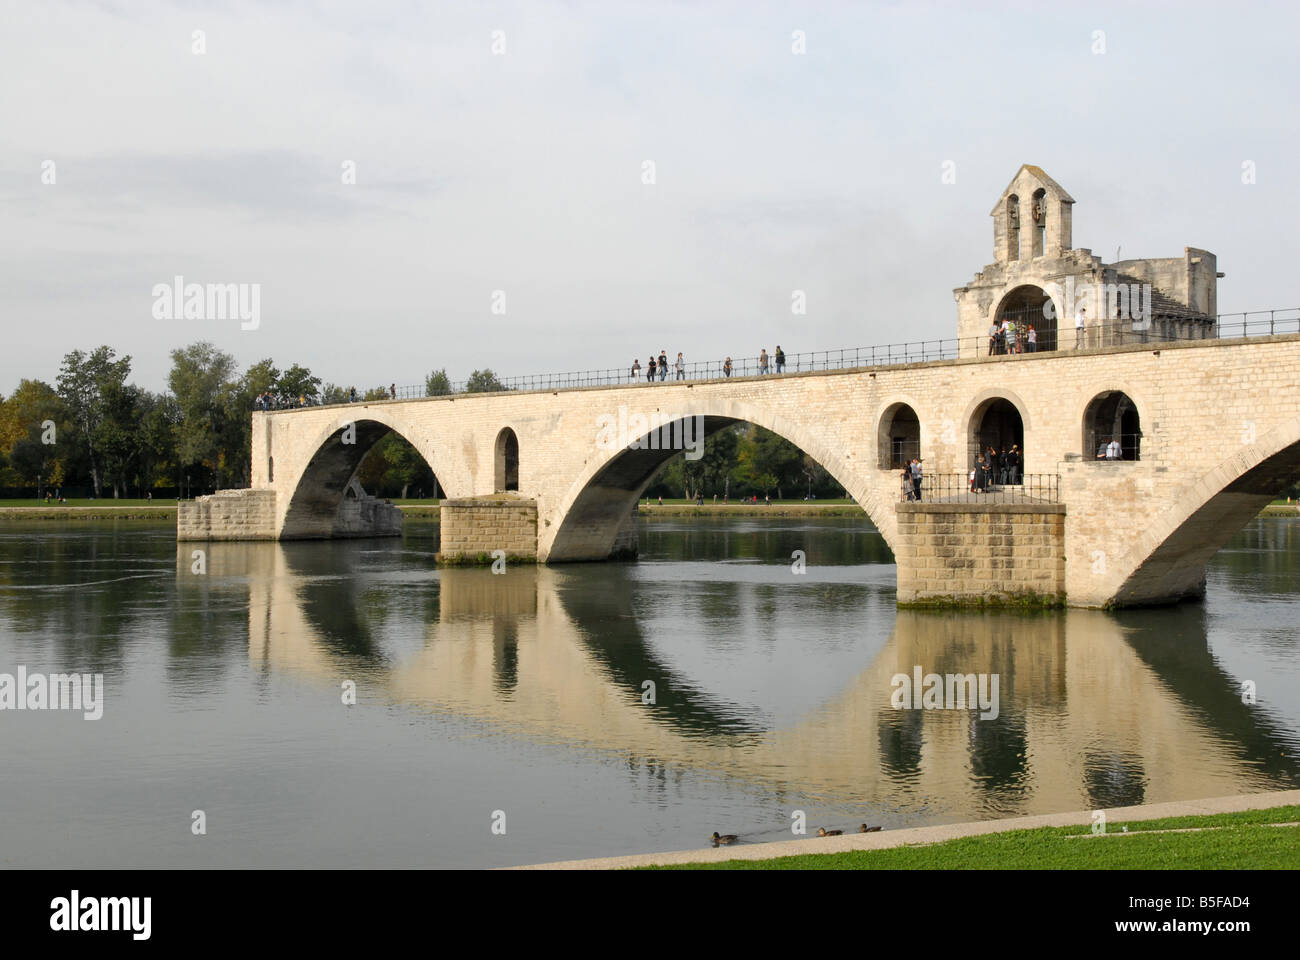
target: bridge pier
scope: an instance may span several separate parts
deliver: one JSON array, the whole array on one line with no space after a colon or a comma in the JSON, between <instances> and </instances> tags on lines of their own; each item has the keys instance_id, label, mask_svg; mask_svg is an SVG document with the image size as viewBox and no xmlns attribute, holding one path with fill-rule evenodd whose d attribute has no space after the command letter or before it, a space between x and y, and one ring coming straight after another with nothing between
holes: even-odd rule
<instances>
[{"instance_id":1,"label":"bridge pier","mask_svg":"<svg viewBox=\"0 0 1300 960\"><path fill-rule=\"evenodd\" d=\"M897 598L899 606L1023 605L1062 606L1065 602L1065 506L1051 503L951 503L922 501L897 503Z\"/></svg>"}]
</instances>

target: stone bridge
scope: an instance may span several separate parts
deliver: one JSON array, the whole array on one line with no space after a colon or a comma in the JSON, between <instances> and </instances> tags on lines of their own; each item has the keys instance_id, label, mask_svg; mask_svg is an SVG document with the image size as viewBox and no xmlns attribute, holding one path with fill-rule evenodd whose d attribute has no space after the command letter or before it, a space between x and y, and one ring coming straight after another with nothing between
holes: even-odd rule
<instances>
[{"instance_id":1,"label":"stone bridge","mask_svg":"<svg viewBox=\"0 0 1300 960\"><path fill-rule=\"evenodd\" d=\"M681 449L651 449L649 426L674 423L678 442L740 422L755 423L788 439L821 464L861 506L898 558L900 603L1037 597L1078 606L1121 606L1168 602L1203 594L1205 562L1283 488L1300 476L1300 334L1235 340L1196 340L757 377L393 400L253 414L252 487L181 505L177 534L181 540L304 539L393 534L401 529L397 509L365 496L354 481L363 457L385 434L396 430L426 459L449 499L443 506L443 552L468 554L498 550L543 562L604 560L635 549L635 503L663 464ZM1003 504L926 501L900 505L899 455L921 455L928 480L965 477L980 448L1014 444L1023 447L1023 473L1059 478L1058 492L1039 501L1022 494ZM1112 438L1123 439L1123 460L1098 462L1095 448ZM609 424L630 424L627 435L609 443Z\"/></svg>"}]
</instances>

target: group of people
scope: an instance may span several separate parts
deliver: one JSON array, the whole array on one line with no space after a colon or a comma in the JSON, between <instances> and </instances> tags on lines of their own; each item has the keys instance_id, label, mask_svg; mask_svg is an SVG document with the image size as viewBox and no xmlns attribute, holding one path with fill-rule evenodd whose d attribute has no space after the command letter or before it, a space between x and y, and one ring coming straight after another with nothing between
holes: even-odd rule
<instances>
[{"instance_id":1,"label":"group of people","mask_svg":"<svg viewBox=\"0 0 1300 960\"><path fill-rule=\"evenodd\" d=\"M1122 445L1118 439L1113 439L1108 442L1102 442L1099 446L1096 456L1096 460L1103 460L1114 461L1123 459Z\"/></svg>"},{"instance_id":2,"label":"group of people","mask_svg":"<svg viewBox=\"0 0 1300 960\"><path fill-rule=\"evenodd\" d=\"M1012 444L1009 450L1005 447L1000 452L990 445L986 451L978 455L975 466L970 472L969 479L970 491L976 493L986 492L990 485L1015 485L1021 482L1022 453L1017 444Z\"/></svg>"},{"instance_id":3,"label":"group of people","mask_svg":"<svg viewBox=\"0 0 1300 960\"><path fill-rule=\"evenodd\" d=\"M686 380L686 366L682 352L678 352L675 361L670 360L665 350L661 350L657 359L652 353L644 370L646 382L665 381L671 368L674 374L674 380ZM778 343L775 353L771 357L763 347L759 357L759 375L769 375L774 364L776 374L783 374L786 362L786 355ZM640 380L643 368L639 360L635 358L629 372L632 381ZM729 378L733 374L733 360L729 356L723 361L722 372L723 376Z\"/></svg>"},{"instance_id":4,"label":"group of people","mask_svg":"<svg viewBox=\"0 0 1300 960\"><path fill-rule=\"evenodd\" d=\"M1012 317L996 319L990 326L989 335L988 355L996 355L1032 353L1037 351L1038 336L1036 328L1032 323L1018 325Z\"/></svg>"},{"instance_id":5,"label":"group of people","mask_svg":"<svg viewBox=\"0 0 1300 960\"><path fill-rule=\"evenodd\" d=\"M268 391L260 394L256 397L254 403L255 409L264 411L309 406L308 402L304 395L300 394L295 403L292 399L284 403L272 393Z\"/></svg>"}]
</instances>

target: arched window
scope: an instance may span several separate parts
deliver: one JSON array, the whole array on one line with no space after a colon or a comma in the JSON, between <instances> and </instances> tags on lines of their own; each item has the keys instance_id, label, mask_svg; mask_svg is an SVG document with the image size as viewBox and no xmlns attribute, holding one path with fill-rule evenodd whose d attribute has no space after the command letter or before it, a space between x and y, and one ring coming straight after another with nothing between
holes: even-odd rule
<instances>
[{"instance_id":1,"label":"arched window","mask_svg":"<svg viewBox=\"0 0 1300 960\"><path fill-rule=\"evenodd\" d=\"M920 428L919 419L915 411L909 404L899 402L888 407L881 418L878 430L878 454L879 466L883 469L900 468L914 458L920 458Z\"/></svg>"},{"instance_id":2,"label":"arched window","mask_svg":"<svg viewBox=\"0 0 1300 960\"><path fill-rule=\"evenodd\" d=\"M992 352L1019 353L1023 354L1056 350L1058 345L1058 325L1055 306L1048 307L1052 300L1041 287L1034 285L1023 285L1010 290L998 305L994 315L996 320L1005 325L1010 320L1014 325L1014 342L1000 342ZM1029 340L1029 327L1034 327L1034 340Z\"/></svg>"},{"instance_id":3,"label":"arched window","mask_svg":"<svg viewBox=\"0 0 1300 960\"><path fill-rule=\"evenodd\" d=\"M1107 391L1096 396L1086 408L1083 427L1083 460L1121 461L1140 461L1142 433L1139 414L1136 406L1128 395L1120 391Z\"/></svg>"},{"instance_id":4,"label":"arched window","mask_svg":"<svg viewBox=\"0 0 1300 960\"><path fill-rule=\"evenodd\" d=\"M519 448L516 434L511 428L507 427L502 429L497 438L495 446L495 488L496 492L519 491Z\"/></svg>"},{"instance_id":5,"label":"arched window","mask_svg":"<svg viewBox=\"0 0 1300 960\"><path fill-rule=\"evenodd\" d=\"M982 455L993 482L1015 484L1022 482L1025 463L1025 452L1023 420L1015 404L1004 398L991 398L979 406L972 416L968 429L969 468L975 468Z\"/></svg>"}]
</instances>

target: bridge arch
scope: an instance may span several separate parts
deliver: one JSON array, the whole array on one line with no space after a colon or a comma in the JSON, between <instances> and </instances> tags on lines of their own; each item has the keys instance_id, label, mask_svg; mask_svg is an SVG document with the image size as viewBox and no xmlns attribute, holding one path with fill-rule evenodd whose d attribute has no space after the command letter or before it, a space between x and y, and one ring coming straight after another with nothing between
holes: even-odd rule
<instances>
[{"instance_id":1,"label":"bridge arch","mask_svg":"<svg viewBox=\"0 0 1300 960\"><path fill-rule=\"evenodd\" d=\"M1209 559L1247 524L1255 519L1275 494L1300 479L1300 416L1258 437L1254 444L1243 444L1217 466L1186 487L1174 505L1153 518L1134 537L1132 545L1115 566L1117 577L1105 606L1131 606L1154 602L1165 603L1204 596L1205 566Z\"/></svg>"},{"instance_id":2,"label":"bridge arch","mask_svg":"<svg viewBox=\"0 0 1300 960\"><path fill-rule=\"evenodd\" d=\"M395 432L409 443L425 461L449 496L464 495L450 488L460 486L458 472L446 470L444 447L449 444L432 442L396 408L401 404L368 404L362 411L344 407L303 445L312 454L294 476L282 476L279 481L267 477L281 492L277 509L277 531L280 539L322 539L336 536L335 523L351 483L367 454L388 434Z\"/></svg>"},{"instance_id":3,"label":"bridge arch","mask_svg":"<svg viewBox=\"0 0 1300 960\"><path fill-rule=\"evenodd\" d=\"M666 461L682 449L651 449L643 436L638 444L593 444L595 454L539 530L539 558L551 562L590 559L611 554L620 531L630 518L642 492ZM744 422L755 424L783 437L816 461L856 500L893 550L895 524L893 510L895 497L881 494L868 474L876 475L876 450L861 455L856 451L834 453L835 443L816 429L782 417L767 408L747 402L702 397L693 401L693 409L666 421L670 433L682 429L689 440L695 425L677 426L686 420L697 420L701 441L724 427ZM896 484L886 484L891 495Z\"/></svg>"}]
</instances>

